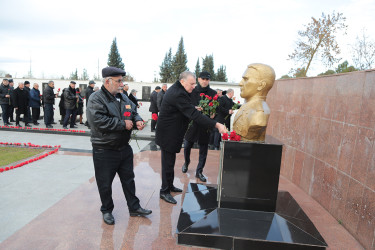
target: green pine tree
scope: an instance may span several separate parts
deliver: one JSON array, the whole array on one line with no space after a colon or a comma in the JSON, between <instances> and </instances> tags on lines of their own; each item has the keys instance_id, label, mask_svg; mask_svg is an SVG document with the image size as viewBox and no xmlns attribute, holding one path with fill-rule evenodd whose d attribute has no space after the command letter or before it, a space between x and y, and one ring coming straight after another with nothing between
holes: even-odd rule
<instances>
[{"instance_id":1,"label":"green pine tree","mask_svg":"<svg viewBox=\"0 0 375 250\"><path fill-rule=\"evenodd\" d=\"M205 58L203 58L202 66L203 65L202 71L206 71L210 73L211 75L211 80L215 81L216 79L215 73L214 70L214 62L213 55L209 55L208 57L207 54Z\"/></svg>"},{"instance_id":2,"label":"green pine tree","mask_svg":"<svg viewBox=\"0 0 375 250\"><path fill-rule=\"evenodd\" d=\"M72 72L70 76L70 79L73 80L78 80L78 72L76 68L75 72Z\"/></svg>"},{"instance_id":3,"label":"green pine tree","mask_svg":"<svg viewBox=\"0 0 375 250\"><path fill-rule=\"evenodd\" d=\"M199 59L198 57L197 63L195 67L195 73L197 79L199 75L199 74L201 71L199 60Z\"/></svg>"},{"instance_id":4,"label":"green pine tree","mask_svg":"<svg viewBox=\"0 0 375 250\"><path fill-rule=\"evenodd\" d=\"M169 52L167 52L161 66L160 67L160 73L159 71L160 78L160 82L165 83L170 83L174 81L172 74L173 74L172 65L172 51L170 47Z\"/></svg>"},{"instance_id":5,"label":"green pine tree","mask_svg":"<svg viewBox=\"0 0 375 250\"><path fill-rule=\"evenodd\" d=\"M187 63L187 56L185 52L183 41L183 37L181 37L178 47L178 49L173 59L172 66L173 72L173 76L174 80L177 80L180 74L181 73L188 70Z\"/></svg>"},{"instance_id":6,"label":"green pine tree","mask_svg":"<svg viewBox=\"0 0 375 250\"><path fill-rule=\"evenodd\" d=\"M222 65L218 68L217 73L215 79L215 81L223 82L227 82L226 69L227 68L223 65Z\"/></svg>"},{"instance_id":7,"label":"green pine tree","mask_svg":"<svg viewBox=\"0 0 375 250\"><path fill-rule=\"evenodd\" d=\"M118 51L116 38L115 37L112 43L110 52L108 55L108 63L107 61L108 66L116 67L119 68L124 69L124 64L122 61L122 59Z\"/></svg>"}]
</instances>

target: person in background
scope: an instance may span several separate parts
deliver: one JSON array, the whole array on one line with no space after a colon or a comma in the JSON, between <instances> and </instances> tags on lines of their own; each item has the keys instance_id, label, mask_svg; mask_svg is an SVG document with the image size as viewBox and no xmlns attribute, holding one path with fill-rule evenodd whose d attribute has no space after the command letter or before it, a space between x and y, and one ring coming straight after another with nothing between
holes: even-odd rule
<instances>
[{"instance_id":1,"label":"person in background","mask_svg":"<svg viewBox=\"0 0 375 250\"><path fill-rule=\"evenodd\" d=\"M29 98L30 101L30 89L31 91L30 87L31 85L29 81L25 81L24 84L24 89L28 92ZM28 122L33 122L31 114L31 106L30 108L29 103L27 109L28 113L27 116L29 120Z\"/></svg>"},{"instance_id":2,"label":"person in background","mask_svg":"<svg viewBox=\"0 0 375 250\"><path fill-rule=\"evenodd\" d=\"M91 94L94 93L95 84L96 84L92 79L90 82L89 80L89 85L86 90L85 93L86 105L86 109L87 107L88 101ZM86 127L90 128L86 119L85 126L88 126Z\"/></svg>"},{"instance_id":3,"label":"person in background","mask_svg":"<svg viewBox=\"0 0 375 250\"><path fill-rule=\"evenodd\" d=\"M126 83L125 83L123 88L122 91L123 89L123 94L125 94L128 98L129 96L128 91L129 89L129 85Z\"/></svg>"},{"instance_id":4,"label":"person in background","mask_svg":"<svg viewBox=\"0 0 375 250\"><path fill-rule=\"evenodd\" d=\"M64 119L63 128L68 130L67 125L70 117L70 128L77 128L77 126L75 126L75 122L76 118L77 110L78 96L75 88L76 82L72 81L71 81L68 88L66 88L63 95L64 95L64 107L66 111Z\"/></svg>"},{"instance_id":5,"label":"person in background","mask_svg":"<svg viewBox=\"0 0 375 250\"><path fill-rule=\"evenodd\" d=\"M30 91L29 98L30 96L29 105L32 110L32 120L34 125L39 125L38 120L40 116L40 113L41 101L39 87L38 83L34 83L33 86L33 87Z\"/></svg>"},{"instance_id":6,"label":"person in background","mask_svg":"<svg viewBox=\"0 0 375 250\"><path fill-rule=\"evenodd\" d=\"M14 83L13 79L9 79L10 98L10 100L9 113L8 115L10 122L15 122L14 117L13 119L14 115L14 107L12 103L13 97L13 92L15 88L14 87Z\"/></svg>"},{"instance_id":7,"label":"person in background","mask_svg":"<svg viewBox=\"0 0 375 250\"><path fill-rule=\"evenodd\" d=\"M16 126L20 126L20 115L23 114L23 120L25 124L26 127L31 127L31 125L29 125L28 111L29 99L29 94L25 88L24 87L24 83L20 82L22 83L19 83L17 88L14 90L12 102L16 111Z\"/></svg>"},{"instance_id":8,"label":"person in background","mask_svg":"<svg viewBox=\"0 0 375 250\"><path fill-rule=\"evenodd\" d=\"M81 92L80 88L76 88L76 92L78 96L78 101L77 114L77 118L79 114L79 118L80 124L84 124L83 121L83 109L84 103L83 99L84 100L81 94Z\"/></svg>"},{"instance_id":9,"label":"person in background","mask_svg":"<svg viewBox=\"0 0 375 250\"><path fill-rule=\"evenodd\" d=\"M159 111L160 111L163 98L165 93L166 93L167 89L167 84L163 84L162 87L161 91L158 93L157 100L157 107Z\"/></svg>"},{"instance_id":10,"label":"person in background","mask_svg":"<svg viewBox=\"0 0 375 250\"><path fill-rule=\"evenodd\" d=\"M10 91L9 80L4 78L0 86L0 103L2 110L2 117L4 124L4 126L8 126L13 124L9 122L9 112L11 100L10 99Z\"/></svg>"},{"instance_id":11,"label":"person in background","mask_svg":"<svg viewBox=\"0 0 375 250\"><path fill-rule=\"evenodd\" d=\"M132 89L130 94L129 95L129 99L135 104L138 109L139 107L138 100L136 96L137 90L133 89Z\"/></svg>"},{"instance_id":12,"label":"person in background","mask_svg":"<svg viewBox=\"0 0 375 250\"><path fill-rule=\"evenodd\" d=\"M53 128L52 124L54 123L53 120L54 113L53 106L55 103L55 98L58 96L59 92L59 90L55 95L53 90L54 88L54 81L50 80L47 85L43 92L44 110L44 121L47 129L48 128Z\"/></svg>"},{"instance_id":13,"label":"person in background","mask_svg":"<svg viewBox=\"0 0 375 250\"><path fill-rule=\"evenodd\" d=\"M151 93L150 100L150 106L149 110L152 114L152 116L156 114L157 117L158 115L157 100L157 96L161 89L160 86L156 86L154 91ZM156 127L157 121L157 120L152 119L151 124L151 132L154 132Z\"/></svg>"},{"instance_id":14,"label":"person in background","mask_svg":"<svg viewBox=\"0 0 375 250\"><path fill-rule=\"evenodd\" d=\"M98 91L99 89L99 87L97 86L95 87L94 88L94 92Z\"/></svg>"}]
</instances>

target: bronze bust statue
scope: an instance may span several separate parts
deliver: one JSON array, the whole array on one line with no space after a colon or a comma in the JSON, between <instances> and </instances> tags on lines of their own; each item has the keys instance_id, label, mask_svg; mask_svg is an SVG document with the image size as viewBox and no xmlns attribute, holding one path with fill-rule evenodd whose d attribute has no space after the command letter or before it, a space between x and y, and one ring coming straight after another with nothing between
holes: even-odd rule
<instances>
[{"instance_id":1,"label":"bronze bust statue","mask_svg":"<svg viewBox=\"0 0 375 250\"><path fill-rule=\"evenodd\" d=\"M266 102L266 96L273 85L275 80L275 73L272 67L264 64L257 63L248 65L248 66L242 77L240 84L241 90L241 97L245 99L246 103L242 105L235 116L233 124L233 129L241 136L241 140L246 141L258 141L263 142L265 139L266 129L270 113L270 110Z\"/></svg>"}]
</instances>

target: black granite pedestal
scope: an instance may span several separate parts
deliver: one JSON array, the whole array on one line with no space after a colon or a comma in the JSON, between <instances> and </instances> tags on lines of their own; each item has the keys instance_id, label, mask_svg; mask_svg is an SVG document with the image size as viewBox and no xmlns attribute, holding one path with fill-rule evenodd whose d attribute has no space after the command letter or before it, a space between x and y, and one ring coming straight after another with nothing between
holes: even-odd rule
<instances>
[{"instance_id":1,"label":"black granite pedestal","mask_svg":"<svg viewBox=\"0 0 375 250\"><path fill-rule=\"evenodd\" d=\"M213 186L190 183L186 192L177 227L177 238L178 244L223 249L325 249L327 245L322 237L298 204L288 192L278 192L278 187L280 166L282 145L265 143L224 142L222 148L218 186Z\"/></svg>"}]
</instances>

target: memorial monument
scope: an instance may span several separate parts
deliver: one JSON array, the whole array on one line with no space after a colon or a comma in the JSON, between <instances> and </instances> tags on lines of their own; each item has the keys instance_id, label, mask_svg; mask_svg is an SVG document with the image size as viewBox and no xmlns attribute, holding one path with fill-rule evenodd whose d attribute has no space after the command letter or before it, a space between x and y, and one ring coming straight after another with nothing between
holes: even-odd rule
<instances>
[{"instance_id":1,"label":"memorial monument","mask_svg":"<svg viewBox=\"0 0 375 250\"><path fill-rule=\"evenodd\" d=\"M292 196L287 192L278 190L280 168L282 153L282 143L273 138L265 135L270 110L266 102L266 97L275 80L275 72L270 66L263 64L250 64L243 75L240 83L241 89L241 95L246 101L234 118L233 128L241 137L241 141L223 141L221 147L218 186L190 183L186 192L177 227L177 240L179 244L226 249L325 249L327 245L323 238Z\"/></svg>"}]
</instances>

